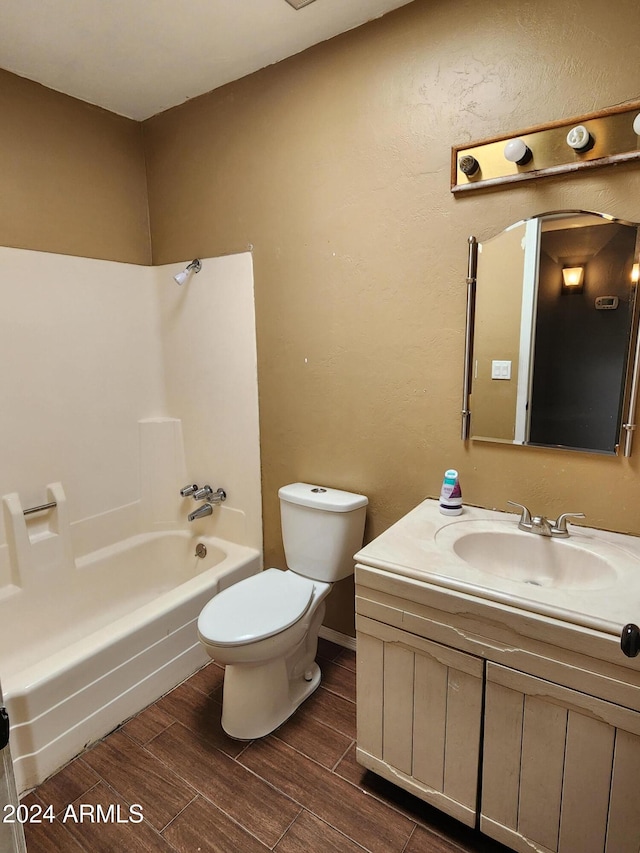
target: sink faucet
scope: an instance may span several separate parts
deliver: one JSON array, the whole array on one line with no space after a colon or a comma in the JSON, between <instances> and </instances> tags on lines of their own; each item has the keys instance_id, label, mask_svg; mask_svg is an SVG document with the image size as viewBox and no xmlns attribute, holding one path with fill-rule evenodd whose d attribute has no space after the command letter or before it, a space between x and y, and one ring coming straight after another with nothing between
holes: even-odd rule
<instances>
[{"instance_id":1,"label":"sink faucet","mask_svg":"<svg viewBox=\"0 0 640 853\"><path fill-rule=\"evenodd\" d=\"M585 513L562 513L553 524L551 530L551 536L567 538L569 536L569 532L567 528L567 518L585 518Z\"/></svg>"},{"instance_id":2,"label":"sink faucet","mask_svg":"<svg viewBox=\"0 0 640 853\"><path fill-rule=\"evenodd\" d=\"M554 522L543 516L531 516L529 509L525 506L512 501L507 501L508 504L520 508L522 512L518 525L519 529L529 532L548 537L561 538L566 538L570 535L567 526L567 518L585 518L584 513L562 513Z\"/></svg>"}]
</instances>

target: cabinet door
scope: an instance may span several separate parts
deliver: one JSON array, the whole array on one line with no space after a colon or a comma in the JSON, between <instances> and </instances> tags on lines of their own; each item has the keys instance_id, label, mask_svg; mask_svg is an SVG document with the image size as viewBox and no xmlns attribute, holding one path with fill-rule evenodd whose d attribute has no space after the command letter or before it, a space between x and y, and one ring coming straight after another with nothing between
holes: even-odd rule
<instances>
[{"instance_id":1,"label":"cabinet door","mask_svg":"<svg viewBox=\"0 0 640 853\"><path fill-rule=\"evenodd\" d=\"M481 723L483 660L363 617L358 617L357 668L358 760L366 766L469 825L475 825Z\"/></svg>"},{"instance_id":2,"label":"cabinet door","mask_svg":"<svg viewBox=\"0 0 640 853\"><path fill-rule=\"evenodd\" d=\"M490 663L487 667L481 816L480 827L482 831L517 851L551 853L638 853L640 844L640 714L569 689Z\"/></svg>"}]
</instances>

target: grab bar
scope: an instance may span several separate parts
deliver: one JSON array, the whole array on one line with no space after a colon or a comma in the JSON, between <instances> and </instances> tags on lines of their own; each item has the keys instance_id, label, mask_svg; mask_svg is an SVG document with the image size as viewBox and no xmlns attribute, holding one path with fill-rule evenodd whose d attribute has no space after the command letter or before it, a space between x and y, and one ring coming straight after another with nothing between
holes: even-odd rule
<instances>
[{"instance_id":1,"label":"grab bar","mask_svg":"<svg viewBox=\"0 0 640 853\"><path fill-rule=\"evenodd\" d=\"M51 502L29 508L23 510L23 514L26 516L35 513L51 509L57 506L57 501L51 501Z\"/></svg>"}]
</instances>

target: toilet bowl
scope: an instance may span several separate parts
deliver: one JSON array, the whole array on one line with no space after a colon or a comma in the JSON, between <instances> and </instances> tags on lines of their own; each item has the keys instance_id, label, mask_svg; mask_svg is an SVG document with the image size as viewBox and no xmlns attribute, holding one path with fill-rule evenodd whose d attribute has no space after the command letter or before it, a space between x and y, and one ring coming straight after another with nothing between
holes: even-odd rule
<instances>
[{"instance_id":1,"label":"toilet bowl","mask_svg":"<svg viewBox=\"0 0 640 853\"><path fill-rule=\"evenodd\" d=\"M315 661L318 631L324 615L324 601L331 588L331 584L312 581L287 571L271 568L223 591L206 605L198 619L198 635L208 654L219 663L226 665L223 698L222 727L230 736L240 739L252 739L266 735L286 720L320 683L320 671Z\"/></svg>"},{"instance_id":2,"label":"toilet bowl","mask_svg":"<svg viewBox=\"0 0 640 853\"><path fill-rule=\"evenodd\" d=\"M321 674L316 661L318 633L325 613L325 601L334 581L353 573L353 555L362 545L367 497L304 483L296 483L279 490L283 538L288 569L269 568L222 591L205 606L198 619L198 637L211 658L226 666L223 693L222 727L231 737L246 740L262 737L281 725L320 684Z\"/></svg>"}]
</instances>

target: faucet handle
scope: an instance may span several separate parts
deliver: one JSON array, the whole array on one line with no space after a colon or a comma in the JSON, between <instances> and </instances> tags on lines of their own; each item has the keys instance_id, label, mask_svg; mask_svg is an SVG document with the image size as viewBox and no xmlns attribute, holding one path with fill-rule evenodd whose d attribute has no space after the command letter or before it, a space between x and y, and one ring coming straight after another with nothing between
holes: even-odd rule
<instances>
[{"instance_id":1,"label":"faucet handle","mask_svg":"<svg viewBox=\"0 0 640 853\"><path fill-rule=\"evenodd\" d=\"M187 497L193 495L199 488L196 483L191 485L188 485L180 489L180 495L183 497Z\"/></svg>"},{"instance_id":2,"label":"faucet handle","mask_svg":"<svg viewBox=\"0 0 640 853\"><path fill-rule=\"evenodd\" d=\"M573 513L569 512L559 515L555 522L552 522L552 534L556 536L568 536L569 534L567 527L567 518L584 518L586 517L584 513Z\"/></svg>"},{"instance_id":3,"label":"faucet handle","mask_svg":"<svg viewBox=\"0 0 640 853\"><path fill-rule=\"evenodd\" d=\"M524 525L531 526L532 519L531 518L531 513L527 507L514 501L509 500L506 502L510 505L517 507L522 510L519 526Z\"/></svg>"},{"instance_id":4,"label":"faucet handle","mask_svg":"<svg viewBox=\"0 0 640 853\"><path fill-rule=\"evenodd\" d=\"M192 493L192 495L195 501L205 501L210 499L213 494L213 490L210 485L206 485L203 487L198 489Z\"/></svg>"}]
</instances>

